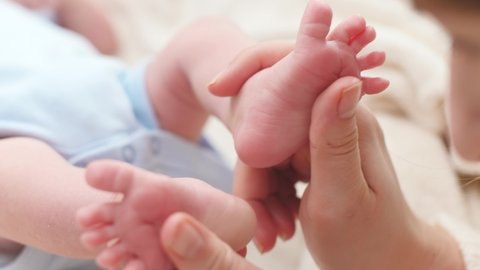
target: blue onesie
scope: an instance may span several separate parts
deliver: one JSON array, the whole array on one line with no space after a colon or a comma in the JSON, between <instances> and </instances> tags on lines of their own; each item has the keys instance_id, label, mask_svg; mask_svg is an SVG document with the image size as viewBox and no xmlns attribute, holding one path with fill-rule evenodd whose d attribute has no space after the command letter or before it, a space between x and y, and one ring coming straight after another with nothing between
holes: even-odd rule
<instances>
[{"instance_id":1,"label":"blue onesie","mask_svg":"<svg viewBox=\"0 0 480 270\"><path fill-rule=\"evenodd\" d=\"M174 177L192 177L204 180L212 185L225 191L231 191L231 172L207 143L191 144L159 128L153 112L144 86L145 64L130 71L117 60L100 55L96 51L85 39L53 24L6 0L0 0L0 35L3 39L0 43L0 137L26 136L39 139L49 144L73 165L84 166L90 161L105 158L125 161L137 166ZM92 261L74 260L60 257L40 251L27 246L18 257L0 263L0 270L83 270L98 269Z\"/></svg>"}]
</instances>

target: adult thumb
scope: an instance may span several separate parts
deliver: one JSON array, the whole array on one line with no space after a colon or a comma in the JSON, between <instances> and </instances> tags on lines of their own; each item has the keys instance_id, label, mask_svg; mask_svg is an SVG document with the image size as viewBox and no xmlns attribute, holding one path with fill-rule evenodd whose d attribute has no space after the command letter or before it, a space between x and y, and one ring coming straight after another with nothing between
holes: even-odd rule
<instances>
[{"instance_id":1,"label":"adult thumb","mask_svg":"<svg viewBox=\"0 0 480 270\"><path fill-rule=\"evenodd\" d=\"M281 40L269 41L259 43L240 52L225 70L218 74L212 82L208 86L211 93L217 96L223 97L228 96L233 96L237 95L246 81L256 73L262 70L270 67L282 59L293 50L294 45L293 41Z\"/></svg>"},{"instance_id":2,"label":"adult thumb","mask_svg":"<svg viewBox=\"0 0 480 270\"><path fill-rule=\"evenodd\" d=\"M184 213L176 213L169 217L165 222L161 232L161 240L166 252L173 263L178 270L222 270L226 269L255 270L259 269L237 253L199 222L190 216Z\"/></svg>"},{"instance_id":3,"label":"adult thumb","mask_svg":"<svg viewBox=\"0 0 480 270\"><path fill-rule=\"evenodd\" d=\"M353 77L345 77L337 80L318 97L314 105L312 112L312 117L309 136L310 140L311 174L311 183L310 192L322 192L317 196L339 198L336 196L347 195L347 191L366 184L363 176L360 155L358 129L356 119L356 112L357 106L362 94L361 90L362 86L362 82L357 78Z\"/></svg>"}]
</instances>

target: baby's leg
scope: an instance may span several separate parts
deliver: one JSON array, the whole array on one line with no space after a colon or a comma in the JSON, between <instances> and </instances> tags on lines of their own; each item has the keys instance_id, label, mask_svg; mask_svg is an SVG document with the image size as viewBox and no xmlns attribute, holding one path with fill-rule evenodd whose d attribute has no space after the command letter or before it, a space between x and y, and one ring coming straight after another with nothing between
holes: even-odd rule
<instances>
[{"instance_id":1,"label":"baby's leg","mask_svg":"<svg viewBox=\"0 0 480 270\"><path fill-rule=\"evenodd\" d=\"M356 56L365 46L375 39L375 33L373 28L367 27L363 18L353 17L345 21L330 32L330 24L332 16L330 8L320 0L310 0L302 19L293 51L277 63L272 66L257 73L245 83L235 103L232 130L237 151L241 159L248 165L256 167L267 167L278 164L287 159L304 144L306 144L312 106L315 99L323 90L337 79L344 76L353 76L360 77L362 71L382 64L384 60L384 54L380 52L374 52L363 57ZM376 78L363 78L363 88L366 93L374 93L385 89L389 83L384 80Z\"/></svg>"},{"instance_id":2,"label":"baby's leg","mask_svg":"<svg viewBox=\"0 0 480 270\"><path fill-rule=\"evenodd\" d=\"M86 38L103 54L114 54L117 49L117 40L112 26L105 12L100 5L93 0L12 0L26 7L33 10L50 9L55 15L57 24L78 33Z\"/></svg>"},{"instance_id":3,"label":"baby's leg","mask_svg":"<svg viewBox=\"0 0 480 270\"><path fill-rule=\"evenodd\" d=\"M358 52L375 38L375 31L366 25L362 18L354 17L346 21L330 33L331 9L320 0L311 0L307 8L301 24L294 50L278 63L257 73L246 82L238 97L233 99L216 97L209 93L207 86L220 71L226 69L235 56L255 43L234 25L218 18L209 18L200 20L179 32L150 65L147 74L147 87L156 114L163 128L192 141L197 140L209 113L215 115L231 130L239 156L248 166L265 167L275 165L287 159L307 141L307 134L313 101L327 86L340 77L349 75L360 76L361 71L375 67L383 63L385 55L381 52L374 52L362 57L357 57ZM387 84L384 80L373 78L363 78L363 88L366 93L374 93L385 89Z\"/></svg>"},{"instance_id":4,"label":"baby's leg","mask_svg":"<svg viewBox=\"0 0 480 270\"><path fill-rule=\"evenodd\" d=\"M202 132L205 122L210 114L220 119L227 127L229 126L230 104L230 98L220 98L210 94L207 86L222 69L223 71L240 51L254 44L253 40L245 34L232 22L221 17L215 17L211 16L198 19L179 31L171 39L165 48L160 51L149 66L147 72L146 84L153 107L162 128L193 142L197 142Z\"/></svg>"},{"instance_id":5,"label":"baby's leg","mask_svg":"<svg viewBox=\"0 0 480 270\"><path fill-rule=\"evenodd\" d=\"M87 167L86 177L89 184L96 188L107 191L116 192L123 195L118 203L114 203L90 206L79 211L78 216L78 221L86 230L82 237L83 244L95 250L107 244L99 254L97 261L101 266L111 268L128 260L127 264L138 266L134 269L169 269L170 264L165 257L159 239L159 233L165 219L171 214L177 212L184 212L188 213L206 225L222 239L228 243L236 250L242 249L250 240L254 233L256 222L255 215L246 202L215 189L200 180L183 178L175 179L145 171L120 162L104 161L93 163Z\"/></svg>"}]
</instances>

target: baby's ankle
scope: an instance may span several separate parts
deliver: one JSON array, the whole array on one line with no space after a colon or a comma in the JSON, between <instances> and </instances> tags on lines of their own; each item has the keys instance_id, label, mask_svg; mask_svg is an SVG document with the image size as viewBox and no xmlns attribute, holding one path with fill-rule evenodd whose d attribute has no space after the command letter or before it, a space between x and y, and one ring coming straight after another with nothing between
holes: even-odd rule
<instances>
[{"instance_id":1,"label":"baby's ankle","mask_svg":"<svg viewBox=\"0 0 480 270\"><path fill-rule=\"evenodd\" d=\"M163 55L158 55L156 60L149 65L146 76L147 91L155 114L161 127L185 139L196 143L200 137L208 115L197 99L183 73L178 71L175 61L164 61Z\"/></svg>"}]
</instances>

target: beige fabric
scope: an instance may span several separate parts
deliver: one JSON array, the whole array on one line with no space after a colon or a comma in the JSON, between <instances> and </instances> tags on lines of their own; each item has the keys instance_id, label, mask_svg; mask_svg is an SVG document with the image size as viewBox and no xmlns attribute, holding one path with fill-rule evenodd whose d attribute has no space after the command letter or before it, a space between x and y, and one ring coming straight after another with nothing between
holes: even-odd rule
<instances>
[{"instance_id":1,"label":"beige fabric","mask_svg":"<svg viewBox=\"0 0 480 270\"><path fill-rule=\"evenodd\" d=\"M387 143L406 198L416 213L429 221L442 224L457 238L464 253L468 269L480 269L480 237L474 226L480 225L480 190L475 183L467 185L467 181L458 180L442 138L445 127L443 112L443 96L448 86L448 56L449 40L435 22L414 12L405 0L329 0L334 10L335 22L349 15L360 14L366 16L369 23L377 29L378 39L370 49L386 49L387 61L384 67L374 71L375 76L385 76L391 80L391 87L386 93L363 99L376 114L385 132ZM293 38L306 2L303 0L103 0L117 28L122 47L121 56L131 63L148 56L159 49L181 26L196 17L209 14L223 14L233 19L248 33L259 39L284 38ZM274 251L262 257L252 247L249 251L249 259L265 269L316 269L303 244L302 236L298 233L293 240L286 243L279 243ZM230 137L219 123L212 120L207 129L207 133L232 166L235 158Z\"/></svg>"}]
</instances>

